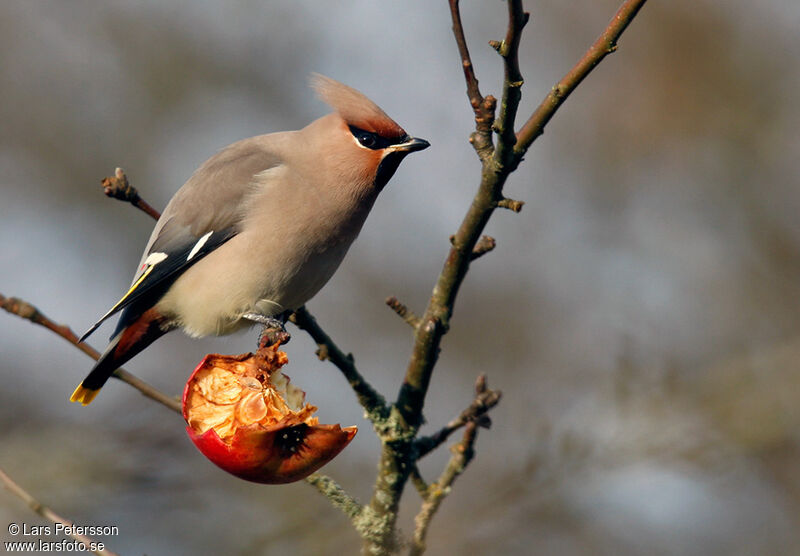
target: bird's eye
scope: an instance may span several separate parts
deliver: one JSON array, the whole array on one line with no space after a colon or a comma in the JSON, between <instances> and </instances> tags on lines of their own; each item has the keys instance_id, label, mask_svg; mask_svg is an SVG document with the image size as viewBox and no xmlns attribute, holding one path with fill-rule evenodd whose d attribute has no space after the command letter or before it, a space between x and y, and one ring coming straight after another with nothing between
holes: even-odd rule
<instances>
[{"instance_id":1,"label":"bird's eye","mask_svg":"<svg viewBox=\"0 0 800 556\"><path fill-rule=\"evenodd\" d=\"M380 150L386 148L392 144L390 140L385 138L374 132L365 130L354 126L349 126L349 128L354 137L362 147L373 150Z\"/></svg>"},{"instance_id":2,"label":"bird's eye","mask_svg":"<svg viewBox=\"0 0 800 556\"><path fill-rule=\"evenodd\" d=\"M365 147L370 148L374 147L377 142L375 135L371 133L362 131L357 135L358 142Z\"/></svg>"}]
</instances>

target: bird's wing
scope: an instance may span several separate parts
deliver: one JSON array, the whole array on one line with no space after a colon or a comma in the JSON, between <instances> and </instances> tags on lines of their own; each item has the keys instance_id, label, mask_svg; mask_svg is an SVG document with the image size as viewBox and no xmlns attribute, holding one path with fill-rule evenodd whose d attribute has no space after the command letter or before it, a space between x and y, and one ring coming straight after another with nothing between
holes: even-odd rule
<instances>
[{"instance_id":1,"label":"bird's wing","mask_svg":"<svg viewBox=\"0 0 800 556\"><path fill-rule=\"evenodd\" d=\"M154 298L151 303L140 303L139 307L148 308L157 302L170 286L185 270L238 233L248 195L254 190L254 175L280 164L280 158L265 147L265 135L240 141L225 148L203 164L169 202L151 235L130 288L123 297L82 336L80 341L84 340L112 315L150 296Z\"/></svg>"},{"instance_id":2,"label":"bird's wing","mask_svg":"<svg viewBox=\"0 0 800 556\"><path fill-rule=\"evenodd\" d=\"M151 294L156 294L159 299L172 282L193 264L234 236L237 232L236 228L230 227L219 231L211 230L207 232L199 238L189 237L179 243L173 242L168 249L155 250L148 254L137 273L137 277L126 294L81 337L82 342L105 321L116 313Z\"/></svg>"}]
</instances>

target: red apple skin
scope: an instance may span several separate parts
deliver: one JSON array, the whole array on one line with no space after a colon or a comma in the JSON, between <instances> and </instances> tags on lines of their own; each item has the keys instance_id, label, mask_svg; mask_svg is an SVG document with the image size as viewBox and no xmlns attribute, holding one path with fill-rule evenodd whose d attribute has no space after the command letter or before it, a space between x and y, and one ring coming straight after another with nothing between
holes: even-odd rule
<instances>
[{"instance_id":1,"label":"red apple skin","mask_svg":"<svg viewBox=\"0 0 800 556\"><path fill-rule=\"evenodd\" d=\"M291 422L290 417L269 428L257 424L239 428L229 444L220 439L212 428L202 434L197 434L191 427L187 427L187 433L194 444L210 461L222 469L242 479L263 484L285 484L303 479L323 466L341 452L356 434L356 428L336 425L321 425L311 426ZM289 435L289 440L283 439L285 433Z\"/></svg>"}]
</instances>

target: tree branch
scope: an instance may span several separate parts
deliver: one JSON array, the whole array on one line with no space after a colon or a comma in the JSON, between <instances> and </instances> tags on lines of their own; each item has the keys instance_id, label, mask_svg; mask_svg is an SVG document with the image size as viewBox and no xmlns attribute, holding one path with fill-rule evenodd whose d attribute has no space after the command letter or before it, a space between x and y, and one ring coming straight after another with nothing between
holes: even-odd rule
<instances>
[{"instance_id":1,"label":"tree branch","mask_svg":"<svg viewBox=\"0 0 800 556\"><path fill-rule=\"evenodd\" d=\"M404 304L398 300L395 296L390 296L385 301L386 305L388 306L410 326L415 329L419 326L420 318Z\"/></svg>"},{"instance_id":2,"label":"tree branch","mask_svg":"<svg viewBox=\"0 0 800 556\"><path fill-rule=\"evenodd\" d=\"M501 198L497 203L497 207L506 209L517 213L521 212L522 208L525 203L523 201L515 200L507 198Z\"/></svg>"},{"instance_id":3,"label":"tree branch","mask_svg":"<svg viewBox=\"0 0 800 556\"><path fill-rule=\"evenodd\" d=\"M130 184L124 172L121 168L116 168L114 177L105 177L101 182L106 196L129 203L141 210L157 221L160 217L160 213L140 197L137 190Z\"/></svg>"},{"instance_id":4,"label":"tree branch","mask_svg":"<svg viewBox=\"0 0 800 556\"><path fill-rule=\"evenodd\" d=\"M413 556L417 556L423 553L426 547L425 540L431 521L444 499L450 492L454 482L464 471L474 457L474 446L477 435L478 425L474 422L469 422L466 426L462 440L451 448L452 455L445 469L436 483L429 486L427 490L428 495L415 519L416 528L413 536L411 548L409 554Z\"/></svg>"},{"instance_id":5,"label":"tree branch","mask_svg":"<svg viewBox=\"0 0 800 556\"><path fill-rule=\"evenodd\" d=\"M491 97L481 99L463 32L458 0L449 0L455 38L458 46L467 85L467 93L476 118L476 130L470 137L482 163L480 185L465 216L451 241L452 245L415 334L415 340L403 383L394 406L397 414L395 440L390 444L385 440L381 458L380 471L369 509L389 524L383 537L365 539L366 552L383 550L391 545L398 500L411 470L408 467L409 451L415 447L407 438L413 438L424 420L422 412L432 373L438 358L442 338L448 331L457 295L468 270L480 237L494 210L499 206L519 211L521 203L504 199L502 191L509 174L515 170L536 135L557 110L564 98L544 109L545 118L537 111L516 137L512 137L520 95L521 77L518 65L518 49L521 32L528 18L522 8L521 0L509 0L509 16L505 42L494 45L503 57L505 65L503 104L493 128L499 132L498 148L493 148L491 134L487 129L488 111L481 108ZM604 34L609 51L645 0L626 0ZM435 496L428 506L423 507L415 536L415 547L423 548L427 522L438 506ZM470 459L476 426L475 421L467 423L466 437L463 446ZM580 84L580 69L577 78L569 82L570 91ZM606 55L595 54L589 71ZM494 119L494 102L491 107L491 119Z\"/></svg>"},{"instance_id":6,"label":"tree branch","mask_svg":"<svg viewBox=\"0 0 800 556\"><path fill-rule=\"evenodd\" d=\"M433 435L418 438L415 442L417 460L423 457L438 447L447 440L452 433L469 423L473 422L484 428L490 428L491 422L488 416L488 411L498 404L502 396L502 392L488 389L486 375L482 374L477 377L475 388L475 397L471 404L456 418L452 420Z\"/></svg>"},{"instance_id":7,"label":"tree branch","mask_svg":"<svg viewBox=\"0 0 800 556\"><path fill-rule=\"evenodd\" d=\"M453 23L453 31L461 59L467 88L467 94L475 115L476 131L471 135L470 140L481 160L488 159L493 154L492 130L496 105L496 99L490 95L485 98L481 95L469 52L460 16L459 0L449 0L451 16Z\"/></svg>"},{"instance_id":8,"label":"tree branch","mask_svg":"<svg viewBox=\"0 0 800 556\"><path fill-rule=\"evenodd\" d=\"M74 526L74 522L57 514L51 509L40 502L32 495L15 482L0 468L0 478L6 489L24 501L33 512L50 521L55 524L63 525L67 530ZM77 541L84 544L87 548L91 546L97 546L99 543L84 535L75 533L71 533L67 535ZM116 553L104 548L92 551L99 556L117 556Z\"/></svg>"},{"instance_id":9,"label":"tree branch","mask_svg":"<svg viewBox=\"0 0 800 556\"><path fill-rule=\"evenodd\" d=\"M555 113L571 93L596 66L609 54L616 50L619 38L643 6L647 0L625 0L604 31L575 65L552 89L523 126L517 134L517 141L514 151L520 159L536 138L542 134L546 125Z\"/></svg>"},{"instance_id":10,"label":"tree branch","mask_svg":"<svg viewBox=\"0 0 800 556\"><path fill-rule=\"evenodd\" d=\"M453 243L416 334L413 352L408 366L404 383L397 401L397 407L409 427L416 428L422 421L422 410L432 370L436 362L442 336L447 332L456 297L468 269L472 252L493 211L503 199L502 190L508 175L515 169L516 164L498 164L499 160L496 154L491 161L485 160L480 187L466 215L453 239ZM519 33L526 20L520 2L512 1L509 5L509 20L505 55L507 75L504 91L515 89L508 79L518 77L515 73ZM608 51L646 0L626 0L601 38ZM514 122L508 119L515 115L508 104L500 114L499 129L513 129ZM460 18L456 20L458 3L452 0L450 4L454 19L454 30L460 29ZM518 160L523 153L518 151L520 146L525 146L526 135L517 141ZM598 52L590 69L606 55ZM548 120L559 107L554 105L549 113ZM579 79L572 84L572 89L579 83ZM589 53L597 51L593 46Z\"/></svg>"},{"instance_id":11,"label":"tree branch","mask_svg":"<svg viewBox=\"0 0 800 556\"><path fill-rule=\"evenodd\" d=\"M359 402L365 410L368 418L374 425L378 426L386 420L389 414L389 409L383 396L372 387L357 370L354 361L352 354L345 355L329 336L319 325L316 320L305 307L301 307L290 317L290 321L309 334L317 344L318 348L317 354L321 360L328 359L341 371L356 394Z\"/></svg>"},{"instance_id":12,"label":"tree branch","mask_svg":"<svg viewBox=\"0 0 800 556\"><path fill-rule=\"evenodd\" d=\"M336 507L343 511L351 521L355 522L363 511L363 507L340 486L334 480L327 476L315 473L306 478L305 481L317 489L322 494Z\"/></svg>"},{"instance_id":13,"label":"tree branch","mask_svg":"<svg viewBox=\"0 0 800 556\"><path fill-rule=\"evenodd\" d=\"M510 171L518 164L518 160L514 160L513 150L516 142L514 127L518 107L521 97L521 88L524 81L519 68L518 53L522 31L529 19L529 14L523 10L522 0L508 0L508 23L505 40L496 48L504 61L505 74L502 99L499 117L495 124L495 131L499 134L498 146L494 154L495 163L500 166L511 166Z\"/></svg>"},{"instance_id":14,"label":"tree branch","mask_svg":"<svg viewBox=\"0 0 800 556\"><path fill-rule=\"evenodd\" d=\"M506 179L517 164L506 164L498 159L499 145L489 157L481 157L483 167L480 186L458 230L451 240L452 245L429 302L415 335L415 343L404 381L396 404L401 415L410 428L417 429L422 422L422 410L431 374L437 360L441 338L447 331L458 291L473 258L473 252L492 213L502 199L502 189ZM497 129L514 129L513 119L519 99L513 91L519 89L510 79L519 80L517 52L521 30L527 20L519 0L510 0L509 5L509 18L505 44L500 47L506 66L504 106L496 123ZM457 1L450 0L451 14L454 21L453 29L459 46L464 42ZM466 54L460 46L462 60ZM470 102L474 105L474 99L470 95Z\"/></svg>"},{"instance_id":15,"label":"tree branch","mask_svg":"<svg viewBox=\"0 0 800 556\"><path fill-rule=\"evenodd\" d=\"M427 499L429 486L421 475L417 465L415 463L410 474L410 478L416 489L420 495L423 501Z\"/></svg>"},{"instance_id":16,"label":"tree branch","mask_svg":"<svg viewBox=\"0 0 800 556\"><path fill-rule=\"evenodd\" d=\"M487 235L483 235L476 244L471 254L471 260L475 260L496 248L496 240L492 237Z\"/></svg>"},{"instance_id":17,"label":"tree branch","mask_svg":"<svg viewBox=\"0 0 800 556\"><path fill-rule=\"evenodd\" d=\"M84 342L79 342L77 335L68 326L56 324L31 304L14 297L7 298L0 294L0 307L8 312L48 329L55 333L95 360L99 359L100 353ZM167 395L130 373L121 368L115 371L112 376L128 384L138 390L145 396L180 414L181 414L181 404L177 399Z\"/></svg>"},{"instance_id":18,"label":"tree branch","mask_svg":"<svg viewBox=\"0 0 800 556\"><path fill-rule=\"evenodd\" d=\"M449 4L451 12L451 17L453 24L452 28L462 62L462 66L467 88L467 94L473 108L477 113L484 99L480 92L478 80L475 74L465 36L461 19L459 4L459 0L449 0Z\"/></svg>"}]
</instances>

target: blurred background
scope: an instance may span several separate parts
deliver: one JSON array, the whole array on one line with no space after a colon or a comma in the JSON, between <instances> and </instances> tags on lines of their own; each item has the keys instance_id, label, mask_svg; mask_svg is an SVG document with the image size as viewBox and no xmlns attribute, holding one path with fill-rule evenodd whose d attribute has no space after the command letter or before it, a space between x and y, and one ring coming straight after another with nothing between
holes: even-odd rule
<instances>
[{"instance_id":1,"label":"blurred background","mask_svg":"<svg viewBox=\"0 0 800 556\"><path fill-rule=\"evenodd\" d=\"M618 52L602 63L565 104L509 181L506 193L527 202L521 215L499 210L486 231L498 240L497 250L473 264L461 293L428 398L427 434L467 407L477 373L506 394L492 415L495 426L478 437L476 458L443 505L429 533L429 554L783 554L800 552L800 181L796 164L800 156L800 5L793 0L649 2L622 38ZM0 294L28 299L50 317L81 332L119 298L129 281L154 222L128 205L104 198L98 182L120 165L146 200L160 209L197 166L219 148L245 136L302 127L328 111L306 86L310 71L326 74L364 91L413 134L429 139L434 147L407 160L386 189L336 277L307 307L378 389L393 398L403 377L412 341L409 328L382 303L391 294L422 312L459 221L477 187L479 165L467 139L473 123L445 1L353 2L43 1L6 0L0 11ZM356 553L360 542L343 515L303 482L278 488L248 484L217 470L190 445L179 418L116 381L87 409L67 402L92 361L46 330L4 313L0 317L0 466L44 502L77 523L119 525L120 535L104 540L122 554L229 554L244 555ZM614 0L539 1L525 2L532 15L519 54L526 81L520 114L525 117L603 29L620 2ZM292 328L288 372L308 393L322 420L361 427L352 445L324 469L363 502L370 497L379 445L346 383L331 364L317 360L309 337ZM125 367L168 393L176 393L206 352L239 353L254 348L257 332L197 341L172 333ZM505 34L505 3L463 1L463 18L483 94L500 94L501 62L486 43ZM16 498L0 490L0 522L43 523ZM410 486L403 499L402 530L410 535L420 499ZM449 454L444 448L421 464L428 481L437 477ZM114 324L107 324L90 341L101 349Z\"/></svg>"}]
</instances>

